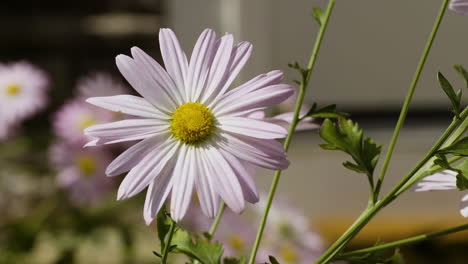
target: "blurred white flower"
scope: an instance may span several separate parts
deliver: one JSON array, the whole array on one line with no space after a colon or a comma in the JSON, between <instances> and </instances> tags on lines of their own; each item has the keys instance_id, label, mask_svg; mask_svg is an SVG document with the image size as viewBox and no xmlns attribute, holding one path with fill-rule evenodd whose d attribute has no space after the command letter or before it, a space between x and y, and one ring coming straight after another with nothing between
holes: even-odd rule
<instances>
[{"instance_id":1,"label":"blurred white flower","mask_svg":"<svg viewBox=\"0 0 468 264\"><path fill-rule=\"evenodd\" d=\"M457 13L468 16L468 0L452 0L449 5L449 9Z\"/></svg>"},{"instance_id":2,"label":"blurred white flower","mask_svg":"<svg viewBox=\"0 0 468 264\"><path fill-rule=\"evenodd\" d=\"M426 191L452 190L457 190L456 180L457 172L450 170L445 170L426 177L416 184L413 190L417 192ZM461 205L460 214L465 217L468 217L468 192L464 191L464 194L461 200Z\"/></svg>"},{"instance_id":3,"label":"blurred white flower","mask_svg":"<svg viewBox=\"0 0 468 264\"><path fill-rule=\"evenodd\" d=\"M283 73L275 71L260 75L238 87L230 88L231 84L250 56L252 45L246 41L234 46L233 35L227 34L218 39L213 30L207 29L199 36L189 63L175 35L170 29L161 29L159 38L162 56L166 67L166 71L152 58L136 46L131 49L133 58L123 55L116 56L117 66L125 78L142 97L127 95L89 98L89 103L111 110L138 117L138 119L130 119L102 125L91 126L85 130L85 134L94 138L87 146L142 140L127 150L111 163L105 172L110 176L130 171L120 186L117 199L124 199L134 196L149 186L145 203L144 216L146 223L150 224L171 192L170 213L176 222L184 218L195 188L203 211L208 217L214 217L221 198L236 214L244 210L245 200L253 203L258 201L256 186L244 164L248 163L274 170L287 168L289 164L282 146L276 139L285 137L287 130L275 124L246 117L249 113L276 105L292 95L294 89L289 85L281 84Z\"/></svg>"},{"instance_id":4,"label":"blurred white flower","mask_svg":"<svg viewBox=\"0 0 468 264\"><path fill-rule=\"evenodd\" d=\"M81 146L74 146L61 141L52 145L50 151L50 159L53 166L58 172L56 182L58 186L66 190L71 201L76 205L80 206L97 204L113 190L113 184L111 180L105 176L105 165L113 159L110 153L100 150L83 149Z\"/></svg>"},{"instance_id":5,"label":"blurred white flower","mask_svg":"<svg viewBox=\"0 0 468 264\"><path fill-rule=\"evenodd\" d=\"M34 114L45 106L47 100L46 91L48 84L48 80L46 74L40 69L26 62L19 62L15 63L1 65L0 70L0 128L0 138L5 137L8 131L9 127L15 125Z\"/></svg>"},{"instance_id":6,"label":"blurred white flower","mask_svg":"<svg viewBox=\"0 0 468 264\"><path fill-rule=\"evenodd\" d=\"M97 72L85 77L81 78L78 82L77 86L78 96L84 98L103 96L111 96L115 95L124 94L128 92L128 88L121 82L117 80L107 73Z\"/></svg>"}]
</instances>

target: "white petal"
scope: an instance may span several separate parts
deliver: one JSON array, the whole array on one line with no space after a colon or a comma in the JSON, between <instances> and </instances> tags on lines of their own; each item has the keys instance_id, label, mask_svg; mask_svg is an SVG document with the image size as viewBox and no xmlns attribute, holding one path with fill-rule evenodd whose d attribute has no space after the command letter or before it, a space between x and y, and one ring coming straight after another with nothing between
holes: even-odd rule
<instances>
[{"instance_id":1,"label":"white petal","mask_svg":"<svg viewBox=\"0 0 468 264\"><path fill-rule=\"evenodd\" d=\"M250 170L245 167L248 166L252 166L242 162L231 154L223 150L219 150L228 163L237 177L241 186L244 195L244 199L251 203L255 203L259 201L259 196L256 185L252 177L252 174Z\"/></svg>"},{"instance_id":2,"label":"white petal","mask_svg":"<svg viewBox=\"0 0 468 264\"><path fill-rule=\"evenodd\" d=\"M214 182L218 193L221 197L226 203L234 212L239 213L243 210L245 205L242 189L238 180L235 174L228 163L216 148L212 146L208 146L207 148L201 150L204 155L203 157L205 160L209 170L211 170L211 175L214 176Z\"/></svg>"},{"instance_id":3,"label":"white petal","mask_svg":"<svg viewBox=\"0 0 468 264\"><path fill-rule=\"evenodd\" d=\"M218 118L219 124L220 122L219 128L225 131L231 132L248 136L253 137L267 139L284 138L287 134L287 130L280 126L259 120L241 117L222 117Z\"/></svg>"},{"instance_id":4,"label":"white petal","mask_svg":"<svg viewBox=\"0 0 468 264\"><path fill-rule=\"evenodd\" d=\"M171 216L176 222L180 221L185 215L191 200L196 176L199 172L195 163L195 154L194 147L188 146L183 145L179 153L179 158L175 167L173 177L173 184L171 202L170 210Z\"/></svg>"},{"instance_id":5,"label":"white petal","mask_svg":"<svg viewBox=\"0 0 468 264\"><path fill-rule=\"evenodd\" d=\"M149 71L150 75L160 88L166 92L169 96L169 97L175 104L180 105L183 103L183 97L177 88L175 83L161 65L150 56L142 50L137 47L134 47L130 50L132 51L132 55L136 61L144 65L145 69Z\"/></svg>"},{"instance_id":6,"label":"white petal","mask_svg":"<svg viewBox=\"0 0 468 264\"><path fill-rule=\"evenodd\" d=\"M126 199L135 195L148 186L161 172L166 165L175 155L179 148L179 144L170 139L169 139L145 156L137 166L130 170L130 171L120 185L118 192L118 200Z\"/></svg>"},{"instance_id":7,"label":"white petal","mask_svg":"<svg viewBox=\"0 0 468 264\"><path fill-rule=\"evenodd\" d=\"M457 172L449 170L445 170L423 178L420 182L419 181L413 189L413 190L418 192L423 191L449 190L456 189L456 178Z\"/></svg>"},{"instance_id":8,"label":"white petal","mask_svg":"<svg viewBox=\"0 0 468 264\"><path fill-rule=\"evenodd\" d=\"M106 176L116 176L128 171L137 165L146 156L153 150L166 141L166 136L162 135L158 135L143 140L134 145L129 148L115 159L109 164L106 170Z\"/></svg>"},{"instance_id":9,"label":"white petal","mask_svg":"<svg viewBox=\"0 0 468 264\"><path fill-rule=\"evenodd\" d=\"M109 123L90 126L84 130L84 134L98 140L97 142L91 141L98 145L103 144L111 144L120 142L144 139L155 135L165 133L169 127L168 123L169 122L155 119L128 119Z\"/></svg>"},{"instance_id":10,"label":"white petal","mask_svg":"<svg viewBox=\"0 0 468 264\"><path fill-rule=\"evenodd\" d=\"M202 153L198 150L196 157L197 161L196 162L197 166L200 166L200 172L197 176L196 185L198 197L200 202L200 206L205 215L211 218L215 217L220 204L219 201L219 196L215 190L215 186L214 179L215 175L212 175L204 158Z\"/></svg>"},{"instance_id":11,"label":"white petal","mask_svg":"<svg viewBox=\"0 0 468 264\"><path fill-rule=\"evenodd\" d=\"M451 10L460 14L468 16L468 1L464 0L451 0L449 6L449 7Z\"/></svg>"},{"instance_id":12,"label":"white petal","mask_svg":"<svg viewBox=\"0 0 468 264\"><path fill-rule=\"evenodd\" d=\"M125 114L141 117L150 118L164 119L168 119L170 117L157 109L144 98L131 95L118 95L116 96L96 97L88 98L85 102L116 112L121 112Z\"/></svg>"},{"instance_id":13,"label":"white petal","mask_svg":"<svg viewBox=\"0 0 468 264\"><path fill-rule=\"evenodd\" d=\"M172 176L174 167L174 163L177 158L173 158L165 168L161 172L159 176L155 178L148 188L145 201L144 212L144 218L147 225L151 223L163 205L169 194L171 190L172 186Z\"/></svg>"},{"instance_id":14,"label":"white petal","mask_svg":"<svg viewBox=\"0 0 468 264\"><path fill-rule=\"evenodd\" d=\"M175 83L178 90L181 95L185 96L185 92L186 80L187 76L188 64L186 56L181 47L173 31L166 28L161 28L159 35L159 40L162 58L163 58L166 70L171 77ZM185 100L189 100L186 97Z\"/></svg>"},{"instance_id":15,"label":"white petal","mask_svg":"<svg viewBox=\"0 0 468 264\"><path fill-rule=\"evenodd\" d=\"M214 92L219 90L224 83L227 79L227 72L229 68L229 63L231 59L231 55L233 48L233 35L224 35L217 43L218 47L215 56L211 65L208 77L206 90L203 92L203 96L200 102L204 103L210 98L217 95Z\"/></svg>"},{"instance_id":16,"label":"white petal","mask_svg":"<svg viewBox=\"0 0 468 264\"><path fill-rule=\"evenodd\" d=\"M292 86L285 84L278 84L276 85L268 86L240 96L232 96L229 100L225 100L216 105L213 111L217 116L233 114L255 108L265 108L273 106L282 102L288 98L294 93L294 89Z\"/></svg>"},{"instance_id":17,"label":"white petal","mask_svg":"<svg viewBox=\"0 0 468 264\"><path fill-rule=\"evenodd\" d=\"M163 112L170 113L175 109L175 105L170 99L169 101L167 94L161 88L153 79L142 64L138 63L130 57L123 55L118 55L116 58L116 62L117 66L121 73L134 89L153 105L155 107Z\"/></svg>"},{"instance_id":18,"label":"white petal","mask_svg":"<svg viewBox=\"0 0 468 264\"><path fill-rule=\"evenodd\" d=\"M461 215L465 217L466 218L468 218L468 194L465 194L462 198L461 203L461 207L460 211Z\"/></svg>"},{"instance_id":19,"label":"white petal","mask_svg":"<svg viewBox=\"0 0 468 264\"><path fill-rule=\"evenodd\" d=\"M214 31L210 29L205 29L201 34L198 39L193 50L191 58L189 63L188 76L188 81L187 83L186 92L190 99L190 101L195 101L202 91L205 86L205 84L215 51L216 35Z\"/></svg>"}]
</instances>

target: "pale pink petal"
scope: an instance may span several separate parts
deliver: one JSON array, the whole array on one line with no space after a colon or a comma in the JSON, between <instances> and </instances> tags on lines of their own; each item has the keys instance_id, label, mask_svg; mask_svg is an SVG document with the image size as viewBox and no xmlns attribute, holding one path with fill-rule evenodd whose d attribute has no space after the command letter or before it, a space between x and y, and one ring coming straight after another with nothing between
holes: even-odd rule
<instances>
[{"instance_id":1,"label":"pale pink petal","mask_svg":"<svg viewBox=\"0 0 468 264\"><path fill-rule=\"evenodd\" d=\"M195 158L197 159L196 163L201 168L197 176L196 185L197 192L200 203L200 206L205 215L211 218L215 217L220 204L219 196L215 190L216 186L215 187L214 179L215 175L211 175L211 170L209 170L205 160L202 155L199 150Z\"/></svg>"},{"instance_id":2,"label":"pale pink petal","mask_svg":"<svg viewBox=\"0 0 468 264\"><path fill-rule=\"evenodd\" d=\"M171 117L157 109L144 98L131 95L115 95L117 96L95 97L89 98L85 101L96 106L116 112L120 112L129 115L148 118L164 119L168 119Z\"/></svg>"},{"instance_id":3,"label":"pale pink petal","mask_svg":"<svg viewBox=\"0 0 468 264\"><path fill-rule=\"evenodd\" d=\"M456 178L457 172L449 170L445 170L423 178L420 182L419 181L413 189L418 192L423 191L451 190L456 189Z\"/></svg>"},{"instance_id":4,"label":"pale pink petal","mask_svg":"<svg viewBox=\"0 0 468 264\"><path fill-rule=\"evenodd\" d=\"M461 207L460 212L463 217L468 218L468 194L466 194L462 197L461 202Z\"/></svg>"},{"instance_id":5,"label":"pale pink petal","mask_svg":"<svg viewBox=\"0 0 468 264\"><path fill-rule=\"evenodd\" d=\"M163 58L166 70L171 77L173 81L174 81L179 92L183 96L185 96L185 87L187 83L186 79L187 79L188 64L186 56L181 47L174 33L171 29L165 28L161 28L159 35L159 40L162 58ZM186 100L189 98L183 98Z\"/></svg>"},{"instance_id":6,"label":"pale pink petal","mask_svg":"<svg viewBox=\"0 0 468 264\"><path fill-rule=\"evenodd\" d=\"M455 12L463 15L468 16L468 1L466 0L451 0L448 8Z\"/></svg>"},{"instance_id":7,"label":"pale pink petal","mask_svg":"<svg viewBox=\"0 0 468 264\"><path fill-rule=\"evenodd\" d=\"M162 67L158 62L157 62L150 56L138 47L133 47L131 50L133 58L144 68L149 72L149 74L157 85L157 87L165 91L169 98L177 105L183 104L183 97L180 93L176 86L174 82L168 74Z\"/></svg>"},{"instance_id":8,"label":"pale pink petal","mask_svg":"<svg viewBox=\"0 0 468 264\"><path fill-rule=\"evenodd\" d=\"M145 188L159 175L166 165L176 154L179 148L179 144L170 139L169 139L144 157L139 164L130 171L120 185L118 192L118 200L126 199L135 195L140 192Z\"/></svg>"},{"instance_id":9,"label":"pale pink petal","mask_svg":"<svg viewBox=\"0 0 468 264\"><path fill-rule=\"evenodd\" d=\"M118 55L116 58L116 62L117 66L121 73L134 89L156 108L163 112L167 113L171 113L176 107L172 101L168 99L168 96L154 80L146 70L146 69L130 57L123 55Z\"/></svg>"},{"instance_id":10,"label":"pale pink petal","mask_svg":"<svg viewBox=\"0 0 468 264\"><path fill-rule=\"evenodd\" d=\"M155 119L128 119L115 122L90 126L84 130L85 135L86 135L99 140L97 142L93 140L96 144L111 144L121 142L144 139L162 133L166 133L169 126L167 122Z\"/></svg>"},{"instance_id":11,"label":"pale pink petal","mask_svg":"<svg viewBox=\"0 0 468 264\"><path fill-rule=\"evenodd\" d=\"M284 138L287 134L287 130L280 126L259 120L241 117L219 117L218 120L220 124L219 127L222 130L230 132L249 136L258 138L269 139Z\"/></svg>"},{"instance_id":12,"label":"pale pink petal","mask_svg":"<svg viewBox=\"0 0 468 264\"><path fill-rule=\"evenodd\" d=\"M167 136L163 135L157 135L143 140L137 143L129 148L112 161L108 166L106 170L106 176L116 176L121 174L130 170L141 162L143 158L147 156L150 152L165 142Z\"/></svg>"},{"instance_id":13,"label":"pale pink petal","mask_svg":"<svg viewBox=\"0 0 468 264\"><path fill-rule=\"evenodd\" d=\"M195 165L195 151L193 146L187 146L183 145L180 150L179 155L180 155L174 170L173 180L173 184L170 209L171 217L177 222L181 220L185 215L191 200L195 182L196 176L200 172L196 163Z\"/></svg>"}]
</instances>

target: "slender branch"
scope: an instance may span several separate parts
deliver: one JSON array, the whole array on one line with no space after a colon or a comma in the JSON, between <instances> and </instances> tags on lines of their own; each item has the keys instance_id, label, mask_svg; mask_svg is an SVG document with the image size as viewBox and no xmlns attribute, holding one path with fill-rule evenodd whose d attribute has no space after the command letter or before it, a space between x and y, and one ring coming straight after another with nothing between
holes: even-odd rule
<instances>
[{"instance_id":1,"label":"slender branch","mask_svg":"<svg viewBox=\"0 0 468 264\"><path fill-rule=\"evenodd\" d=\"M464 224L455 227L449 228L444 230L431 233L415 236L408 238L388 243L382 244L375 246L367 248L344 253L335 259L345 259L351 256L359 255L376 251L398 247L430 239L450 234L454 233L468 229L468 224Z\"/></svg>"},{"instance_id":2,"label":"slender branch","mask_svg":"<svg viewBox=\"0 0 468 264\"><path fill-rule=\"evenodd\" d=\"M375 192L375 196L377 200L378 198L382 184L390 162L400 131L405 121L409 107L411 101L416 87L420 78L421 73L424 67L426 61L443 18L449 2L449 0L444 0L437 17L431 33L423 52L418 65L408 92L400 113L393 135L390 142L376 187Z\"/></svg>"},{"instance_id":3,"label":"slender branch","mask_svg":"<svg viewBox=\"0 0 468 264\"><path fill-rule=\"evenodd\" d=\"M323 22L322 23L308 64L306 76L303 79L299 88L299 92L294 111L293 119L289 128L288 134L283 145L286 152L288 151L293 135L299 120L299 114L303 101L311 76L321 45L327 26L335 4L335 0L330 0L324 16ZM277 188L282 171L278 169L275 173L269 192L266 205L252 250L248 264L254 264L261 241L266 223L271 205Z\"/></svg>"},{"instance_id":4,"label":"slender branch","mask_svg":"<svg viewBox=\"0 0 468 264\"><path fill-rule=\"evenodd\" d=\"M209 239L211 240L213 236L216 231L221 219L223 214L226 207L225 203L223 202L222 201L220 208L216 217L208 233L209 235Z\"/></svg>"},{"instance_id":5,"label":"slender branch","mask_svg":"<svg viewBox=\"0 0 468 264\"><path fill-rule=\"evenodd\" d=\"M367 209L353 224L315 263L327 263L344 247L346 243L356 235L370 220L374 216L389 203L397 197L396 193L401 194L400 190L413 176L421 168L430 160L459 125L464 120L468 117L468 108L467 108L460 114L461 118L453 120L452 122L443 134L424 157L417 164L383 199L377 203L372 207Z\"/></svg>"},{"instance_id":6,"label":"slender branch","mask_svg":"<svg viewBox=\"0 0 468 264\"><path fill-rule=\"evenodd\" d=\"M170 229L169 229L167 241L165 241L165 245L164 249L162 253L161 264L166 264L169 253L169 249L171 248L171 243L175 230L175 226L176 226L175 222L171 219Z\"/></svg>"}]
</instances>

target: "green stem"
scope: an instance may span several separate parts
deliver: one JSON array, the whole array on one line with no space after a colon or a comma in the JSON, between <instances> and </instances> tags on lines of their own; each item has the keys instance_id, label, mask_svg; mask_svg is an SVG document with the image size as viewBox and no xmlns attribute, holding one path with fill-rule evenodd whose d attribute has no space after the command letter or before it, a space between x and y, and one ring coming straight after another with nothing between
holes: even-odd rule
<instances>
[{"instance_id":1,"label":"green stem","mask_svg":"<svg viewBox=\"0 0 468 264\"><path fill-rule=\"evenodd\" d=\"M393 153L400 131L405 121L409 107L411 101L416 87L420 78L421 73L424 67L426 61L443 18L449 2L449 0L444 0L437 17L436 21L433 26L432 31L424 49L423 53L421 57L405 100L401 110L400 115L398 120L392 137L390 142L376 187L375 192L375 196L378 200L379 193Z\"/></svg>"},{"instance_id":2,"label":"green stem","mask_svg":"<svg viewBox=\"0 0 468 264\"><path fill-rule=\"evenodd\" d=\"M463 120L468 117L468 107L461 114L461 119L455 119L449 126L443 134L424 157L417 164L381 201L376 203L373 207L367 209L353 224L315 263L327 263L344 247L346 243L356 235L370 220L374 216L385 206L397 197L396 193L401 194L400 190L411 178L422 167L432 158L437 151L446 141Z\"/></svg>"},{"instance_id":3,"label":"green stem","mask_svg":"<svg viewBox=\"0 0 468 264\"><path fill-rule=\"evenodd\" d=\"M286 138L283 145L286 152L289 150L290 144L299 119L299 115L307 87L309 83L313 69L315 65L317 58L327 26L335 4L335 0L330 0L324 16L324 18L319 30L317 38L308 64L306 76L303 79L299 88L299 92L292 121ZM252 250L248 264L254 264L261 241L271 205L277 188L282 171L278 169L275 173L269 192L266 205Z\"/></svg>"},{"instance_id":4,"label":"green stem","mask_svg":"<svg viewBox=\"0 0 468 264\"><path fill-rule=\"evenodd\" d=\"M223 214L226 207L225 203L223 202L222 201L220 208L216 217L208 233L209 235L209 239L211 240L213 236L216 231Z\"/></svg>"},{"instance_id":5,"label":"green stem","mask_svg":"<svg viewBox=\"0 0 468 264\"><path fill-rule=\"evenodd\" d=\"M353 251L344 253L340 255L337 259L346 259L347 257L364 254L376 251L378 251L398 247L434 238L454 233L468 229L468 224L464 224L458 226L446 229L441 231L420 235L396 241L375 246L363 249Z\"/></svg>"},{"instance_id":6,"label":"green stem","mask_svg":"<svg viewBox=\"0 0 468 264\"><path fill-rule=\"evenodd\" d=\"M169 254L169 250L171 246L171 242L175 231L175 226L176 226L175 222L171 219L170 229L169 229L167 241L165 241L165 245L164 249L162 253L161 264L165 264L167 263L167 259Z\"/></svg>"}]
</instances>

